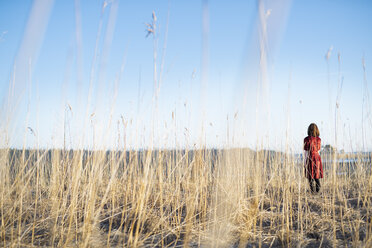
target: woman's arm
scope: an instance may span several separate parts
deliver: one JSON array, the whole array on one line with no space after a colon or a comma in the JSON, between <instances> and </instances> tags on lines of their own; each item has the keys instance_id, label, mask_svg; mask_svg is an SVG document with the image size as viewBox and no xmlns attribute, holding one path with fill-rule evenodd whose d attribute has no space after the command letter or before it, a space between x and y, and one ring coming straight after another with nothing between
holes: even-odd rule
<instances>
[{"instance_id":1,"label":"woman's arm","mask_svg":"<svg viewBox=\"0 0 372 248\"><path fill-rule=\"evenodd\" d=\"M304 140L304 148L302 148L306 151L308 151L310 149L310 145L306 137Z\"/></svg>"},{"instance_id":2,"label":"woman's arm","mask_svg":"<svg viewBox=\"0 0 372 248\"><path fill-rule=\"evenodd\" d=\"M317 151L320 151L321 147L321 140L322 139L318 138L317 147Z\"/></svg>"}]
</instances>

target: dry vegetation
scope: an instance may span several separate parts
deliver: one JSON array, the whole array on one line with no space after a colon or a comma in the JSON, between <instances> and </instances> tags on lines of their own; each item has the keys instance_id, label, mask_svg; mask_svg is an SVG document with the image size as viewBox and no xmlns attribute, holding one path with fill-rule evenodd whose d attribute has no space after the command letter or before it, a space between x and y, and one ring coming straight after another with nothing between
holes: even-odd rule
<instances>
[{"instance_id":1,"label":"dry vegetation","mask_svg":"<svg viewBox=\"0 0 372 248\"><path fill-rule=\"evenodd\" d=\"M371 158L365 159L361 153L353 158L352 164L331 163L325 166L325 179L321 180L322 188L319 194L310 193L307 180L304 176L302 161L291 155L282 153L263 151L256 152L248 149L235 149L213 150L207 149L191 150L95 151L73 150L23 150L1 149L0 157L0 244L5 247L43 246L64 247L200 247L338 247L343 246L372 247L372 224L371 219L372 189ZM157 99L161 80L157 78L156 17L153 12L153 23L147 25L147 31L154 36L154 99ZM260 62L262 76L266 74L266 61ZM261 29L266 30L265 18ZM260 43L265 44L266 34ZM260 16L268 16L261 10ZM261 54L266 54L262 45Z\"/></svg>"},{"instance_id":2,"label":"dry vegetation","mask_svg":"<svg viewBox=\"0 0 372 248\"><path fill-rule=\"evenodd\" d=\"M282 153L256 152L247 149L175 151L118 151L104 152L49 150L9 150L1 150L0 209L0 241L2 246L71 246L94 247L112 246L135 247L171 247L190 246L237 247L335 247L343 246L372 247L371 223L372 179L370 170L371 160L358 160L347 173L339 173L340 164L327 165L320 194L314 195L309 192L307 181L304 177L301 162Z\"/></svg>"}]
</instances>

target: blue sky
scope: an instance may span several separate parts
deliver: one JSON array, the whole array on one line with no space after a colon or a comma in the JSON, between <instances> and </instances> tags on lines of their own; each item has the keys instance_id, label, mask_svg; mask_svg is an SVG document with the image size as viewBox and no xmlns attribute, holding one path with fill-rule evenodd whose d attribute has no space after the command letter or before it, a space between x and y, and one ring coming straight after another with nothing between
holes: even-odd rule
<instances>
[{"instance_id":1,"label":"blue sky","mask_svg":"<svg viewBox=\"0 0 372 248\"><path fill-rule=\"evenodd\" d=\"M371 149L371 108L367 97L371 94L370 80L372 48L371 17L372 3L366 0L350 1L208 1L43 1L0 1L0 95L2 99L2 134L7 133L6 145L18 147L84 147L91 148L142 147L197 147L205 144L211 147L227 147L238 146L284 150L288 147L294 151L301 151L307 127L312 121L318 124L324 144L331 144L348 151ZM155 37L151 34L146 38L146 23L152 23L152 12L157 16ZM9 97L8 90L11 82L15 85L14 95ZM156 78L154 81L154 49L156 53ZM365 60L366 78L365 82L362 61L363 56ZM331 47L330 57L327 61L325 57ZM154 94L154 83L159 87Z\"/></svg>"}]
</instances>

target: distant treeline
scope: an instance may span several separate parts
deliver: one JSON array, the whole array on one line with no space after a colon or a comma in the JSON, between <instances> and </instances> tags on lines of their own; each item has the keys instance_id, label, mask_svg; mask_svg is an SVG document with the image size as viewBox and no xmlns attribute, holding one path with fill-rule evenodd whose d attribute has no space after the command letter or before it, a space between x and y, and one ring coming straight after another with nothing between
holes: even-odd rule
<instances>
[{"instance_id":1,"label":"distant treeline","mask_svg":"<svg viewBox=\"0 0 372 248\"><path fill-rule=\"evenodd\" d=\"M90 150L74 150L52 149L1 149L0 152L3 160L5 155L9 165L19 164L26 164L26 166L40 162L53 164L51 163L56 162L72 161L76 159L80 160L84 165L90 162L95 161L106 163L116 161L125 164L136 162L141 168L145 163L154 162L161 157L163 161L176 163L177 159L181 157L188 161L184 161L189 164L196 159L201 159L213 165L220 159L223 157L228 158L229 153L240 154L245 156L249 156L253 160L259 160L262 162L270 163L274 159L278 159L282 160L291 156L284 153L271 150L265 150L255 151L248 148L233 148L231 149L194 149L190 150L182 149L166 149L162 150L158 149L152 150L129 150L125 151L121 150L116 151L110 150L104 151L100 150L96 151Z\"/></svg>"}]
</instances>

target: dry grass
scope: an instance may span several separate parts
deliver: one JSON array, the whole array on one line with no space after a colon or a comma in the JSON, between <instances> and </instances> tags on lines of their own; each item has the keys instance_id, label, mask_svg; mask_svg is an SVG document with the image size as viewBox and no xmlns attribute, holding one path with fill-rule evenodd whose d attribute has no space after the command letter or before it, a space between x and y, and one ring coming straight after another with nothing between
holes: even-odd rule
<instances>
[{"instance_id":1,"label":"dry grass","mask_svg":"<svg viewBox=\"0 0 372 248\"><path fill-rule=\"evenodd\" d=\"M333 165L326 167L321 193L315 196L309 192L307 182L303 175L302 166L292 157L280 153L256 152L246 149L177 151L137 151L119 152L43 150L9 150L1 150L0 242L2 246L67 246L100 247L106 246L149 247L211 246L216 247L289 247L372 246L371 227L372 179L370 171L370 161L356 164L355 169L345 174L333 174Z\"/></svg>"},{"instance_id":2,"label":"dry grass","mask_svg":"<svg viewBox=\"0 0 372 248\"><path fill-rule=\"evenodd\" d=\"M320 194L310 194L307 180L304 176L302 162L289 154L265 151L253 151L248 149L196 150L95 151L73 150L23 150L1 149L0 154L0 245L6 247L48 246L53 247L181 247L185 246L198 247L336 247L344 246L372 247L372 224L371 220L372 188L371 159L364 160L363 154L353 155L355 162L351 171L348 166L333 163L326 166ZM259 1L260 33L260 82L257 92L262 95L263 115L267 114L268 97L267 54L267 20L271 10L265 10L263 4ZM152 109L153 117L158 116L158 96L162 79L166 42L164 42L159 72L157 65L158 43L156 16L153 12L152 23L147 25L148 35L153 35L153 79L154 83ZM208 19L208 6L205 1L203 13L202 92L207 81ZM103 21L101 17L98 30L91 74L85 121L89 119L89 114L99 43ZM81 52L81 24L77 24L78 56ZM75 14L79 20L79 6ZM104 1L103 12L108 2ZM10 114L15 111L5 108ZM123 62L119 76L125 66ZM328 63L330 51L326 58ZM154 124L158 119L152 118Z\"/></svg>"}]
</instances>

